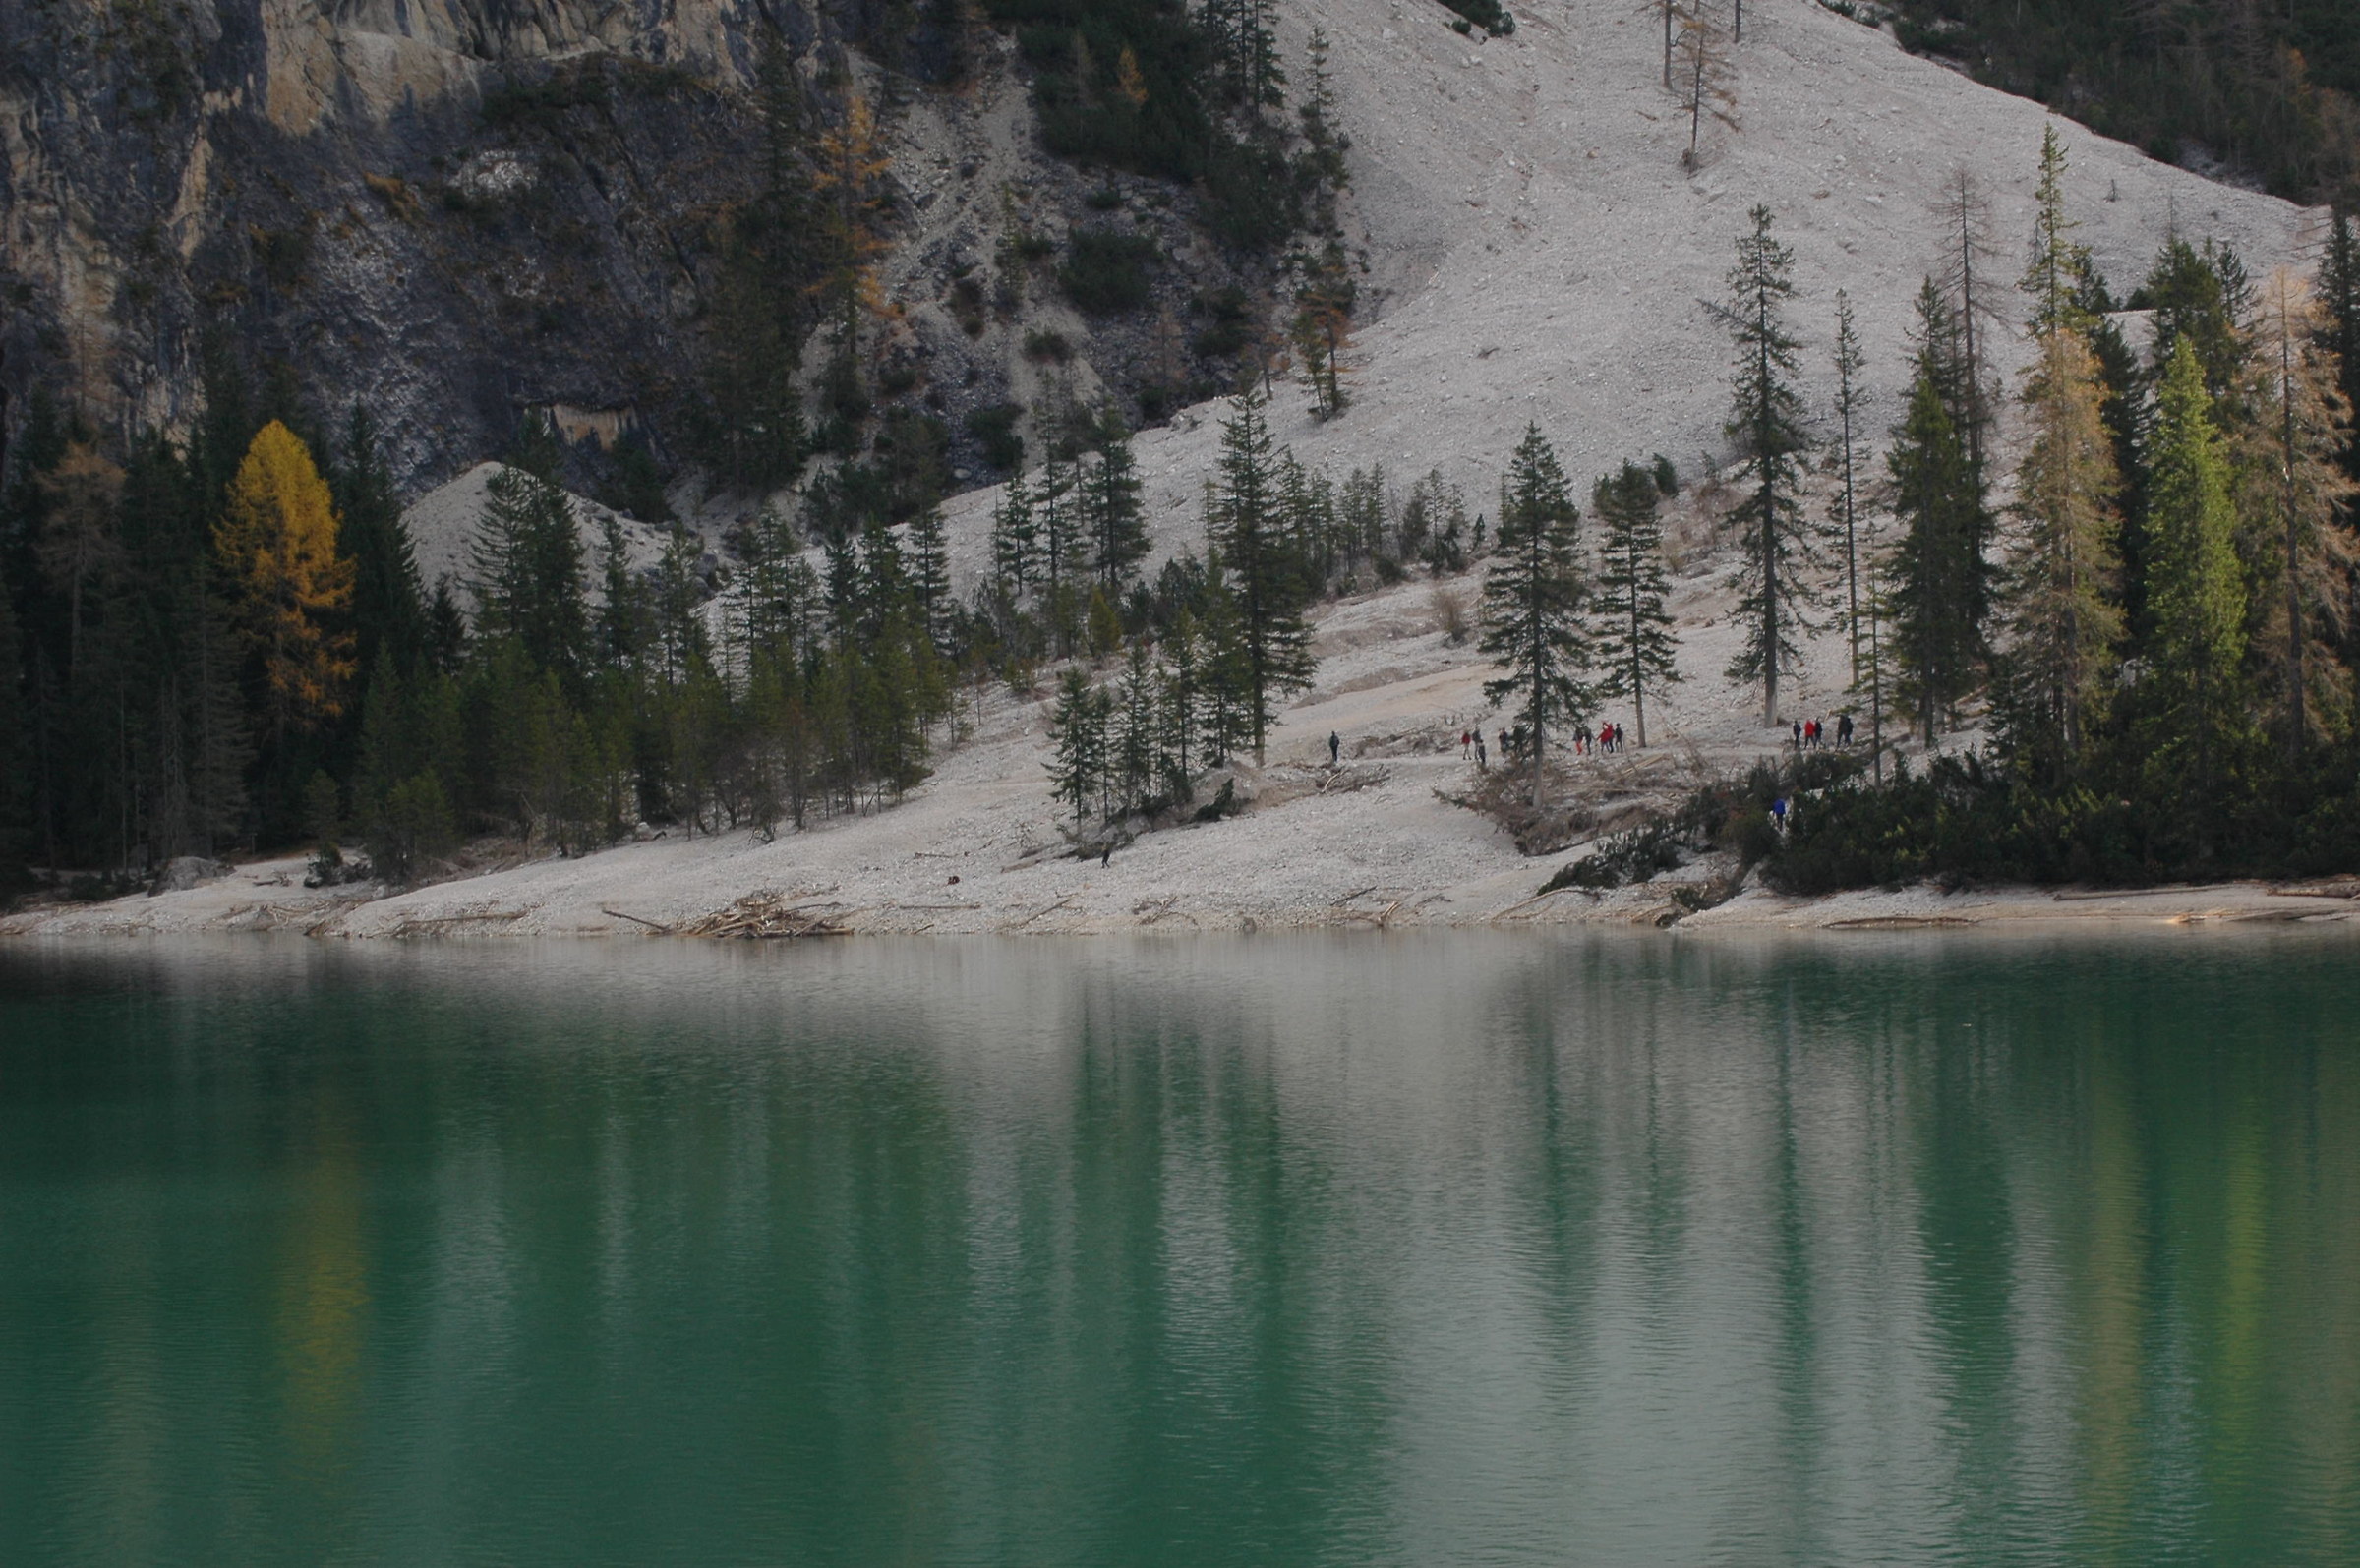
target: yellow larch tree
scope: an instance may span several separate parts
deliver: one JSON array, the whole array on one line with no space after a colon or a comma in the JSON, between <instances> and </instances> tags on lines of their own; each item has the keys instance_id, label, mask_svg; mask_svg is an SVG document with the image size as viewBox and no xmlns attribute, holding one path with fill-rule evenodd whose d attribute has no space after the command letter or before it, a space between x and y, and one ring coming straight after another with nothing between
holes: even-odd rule
<instances>
[{"instance_id":1,"label":"yellow larch tree","mask_svg":"<svg viewBox=\"0 0 2360 1568\"><path fill-rule=\"evenodd\" d=\"M339 524L328 488L304 443L280 422L272 421L256 436L230 486L227 508L215 532L215 548L233 588L242 630L261 661L274 729L304 730L341 714L347 685L356 671L350 633L332 624L350 606L355 569L336 552Z\"/></svg>"}]
</instances>

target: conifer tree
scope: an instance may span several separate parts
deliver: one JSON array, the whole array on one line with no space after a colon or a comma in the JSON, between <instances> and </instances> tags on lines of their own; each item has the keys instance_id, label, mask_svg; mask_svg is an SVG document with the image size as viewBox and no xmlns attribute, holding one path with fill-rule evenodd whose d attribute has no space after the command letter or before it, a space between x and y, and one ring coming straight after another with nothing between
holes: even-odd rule
<instances>
[{"instance_id":1,"label":"conifer tree","mask_svg":"<svg viewBox=\"0 0 2360 1568\"><path fill-rule=\"evenodd\" d=\"M2154 364L2158 379L2181 339L2189 340L2209 393L2221 404L2237 391L2246 354L2240 331L2253 302L2251 281L2235 252L2208 241L2201 249L2176 236L2165 243L2136 302L2153 309ZM2214 408L2216 423L2225 409Z\"/></svg>"},{"instance_id":2,"label":"conifer tree","mask_svg":"<svg viewBox=\"0 0 2360 1568\"><path fill-rule=\"evenodd\" d=\"M611 510L602 520L601 568L602 594L593 631L596 661L601 669L618 674L635 671L645 652L647 642L645 594L642 582L630 564L627 544L619 519Z\"/></svg>"},{"instance_id":3,"label":"conifer tree","mask_svg":"<svg viewBox=\"0 0 2360 1568\"><path fill-rule=\"evenodd\" d=\"M2153 731L2148 757L2160 778L2178 782L2174 792L2193 814L2199 859L2210 858L2210 819L2226 760L2244 738L2246 693L2239 675L2246 647L2243 585L2234 544L2235 516L2229 490L2229 469L2198 352L2188 335L2175 343L2158 390L2153 450L2151 597L2155 628L2149 711Z\"/></svg>"},{"instance_id":4,"label":"conifer tree","mask_svg":"<svg viewBox=\"0 0 2360 1568\"><path fill-rule=\"evenodd\" d=\"M347 420L343 458L331 479L342 523L340 545L354 567L352 610L358 667L372 669L382 649L406 669L415 668L424 654L426 638L426 598L412 544L380 444L374 417L356 401Z\"/></svg>"},{"instance_id":5,"label":"conifer tree","mask_svg":"<svg viewBox=\"0 0 2360 1568\"><path fill-rule=\"evenodd\" d=\"M1119 798L1127 808L1142 804L1153 789L1158 733L1157 683L1145 641L1132 642L1118 700L1120 720L1111 745Z\"/></svg>"},{"instance_id":6,"label":"conifer tree","mask_svg":"<svg viewBox=\"0 0 2360 1568\"><path fill-rule=\"evenodd\" d=\"M820 225L826 267L822 291L836 334L836 359L830 370L831 395L841 411L861 400L857 368L861 314L883 308L874 261L887 247L884 225L891 161L867 99L856 90L848 95L842 122L823 131L816 140L812 184L820 197Z\"/></svg>"},{"instance_id":7,"label":"conifer tree","mask_svg":"<svg viewBox=\"0 0 2360 1568\"><path fill-rule=\"evenodd\" d=\"M1738 262L1728 277L1732 303L1719 312L1732 329L1739 355L1728 433L1739 449L1745 494L1726 518L1739 538L1742 560L1735 581L1740 595L1738 612L1746 622L1745 642L1727 671L1731 680L1763 682L1765 722L1777 722L1780 677L1800 657L1794 632L1807 626L1802 610L1809 597L1800 573L1813 559L1812 540L1801 515L1800 458L1809 445L1801 400L1795 388L1800 345L1786 325L1784 308L1793 295L1793 252L1774 238L1769 207L1757 204L1749 215L1752 230L1740 241Z\"/></svg>"},{"instance_id":8,"label":"conifer tree","mask_svg":"<svg viewBox=\"0 0 2360 1568\"><path fill-rule=\"evenodd\" d=\"M1988 503L1988 476L1998 388L1989 372L1988 336L2003 325L1992 270L2001 256L1990 237L1991 218L1988 200L1973 172L1962 164L1950 175L1936 212L1947 231L1947 258L1941 281L1941 296L1949 308L1951 361L1942 390L1968 456L1975 498L1972 520L1976 549L1979 556L1988 545L1992 523Z\"/></svg>"},{"instance_id":9,"label":"conifer tree","mask_svg":"<svg viewBox=\"0 0 2360 1568\"><path fill-rule=\"evenodd\" d=\"M1535 424L1529 426L1513 456L1504 484L1497 559L1484 588L1482 651L1503 668L1501 676L1484 684L1489 702L1515 701L1515 721L1529 738L1532 806L1540 806L1549 731L1578 719L1594 702L1588 679L1592 650L1582 625L1583 586L1577 552L1578 513L1555 452Z\"/></svg>"},{"instance_id":10,"label":"conifer tree","mask_svg":"<svg viewBox=\"0 0 2360 1568\"><path fill-rule=\"evenodd\" d=\"M0 560L0 897L13 892L27 880L30 835L26 831L30 816L32 770L24 689L21 641L9 585L5 576L5 560Z\"/></svg>"},{"instance_id":11,"label":"conifer tree","mask_svg":"<svg viewBox=\"0 0 2360 1568\"><path fill-rule=\"evenodd\" d=\"M1202 641L1198 708L1205 758L1212 765L1226 764L1239 741L1251 731L1246 715L1252 700L1252 673L1235 594L1217 577L1207 588Z\"/></svg>"},{"instance_id":12,"label":"conifer tree","mask_svg":"<svg viewBox=\"0 0 2360 1568\"><path fill-rule=\"evenodd\" d=\"M1079 554L1074 496L1075 475L1072 466L1053 456L1044 467L1039 486L1032 496L1040 543L1040 570L1043 583L1052 591L1062 586L1077 567Z\"/></svg>"},{"instance_id":13,"label":"conifer tree","mask_svg":"<svg viewBox=\"0 0 2360 1568\"><path fill-rule=\"evenodd\" d=\"M2022 399L2033 437L2018 476L2016 512L2022 530L2005 578L2004 718L2011 742L2051 780L2075 767L2099 717L2123 621L2115 599L2118 474L2102 412L2104 390L2096 360L2068 319L2054 318L2040 337L2041 357L2028 377Z\"/></svg>"},{"instance_id":14,"label":"conifer tree","mask_svg":"<svg viewBox=\"0 0 2360 1568\"><path fill-rule=\"evenodd\" d=\"M2258 551L2257 591L2266 610L2262 632L2281 653L2274 702L2293 767L2324 717L2343 718L2350 695L2326 644L2347 628L2349 588L2360 553L2346 514L2357 486L2339 463L2351 440L2352 412L2341 391L2342 368L2332 354L2333 325L2307 284L2282 269L2266 283L2253 336L2254 401L2265 417L2255 434L2264 460L2256 464L2255 512L2272 524L2272 548Z\"/></svg>"},{"instance_id":15,"label":"conifer tree","mask_svg":"<svg viewBox=\"0 0 2360 1568\"><path fill-rule=\"evenodd\" d=\"M908 527L910 585L920 630L938 650L948 637L948 617L952 603L943 519L938 504L930 504L920 510Z\"/></svg>"},{"instance_id":16,"label":"conifer tree","mask_svg":"<svg viewBox=\"0 0 2360 1568\"><path fill-rule=\"evenodd\" d=\"M528 419L515 451L490 484L472 557L479 631L515 640L536 666L570 679L582 670L588 638L583 553L570 496L557 484L559 453L554 434L544 418Z\"/></svg>"},{"instance_id":17,"label":"conifer tree","mask_svg":"<svg viewBox=\"0 0 2360 1568\"><path fill-rule=\"evenodd\" d=\"M1848 293L1837 291L1837 328L1834 360L1839 382L1836 400L1839 485L1834 496L1832 521L1841 542L1846 593L1846 625L1850 654L1851 687L1857 691L1862 683L1861 597L1857 452L1858 424L1870 398L1859 377L1865 365Z\"/></svg>"},{"instance_id":18,"label":"conifer tree","mask_svg":"<svg viewBox=\"0 0 2360 1568\"><path fill-rule=\"evenodd\" d=\"M1976 552L1971 456L1941 393L1937 372L1921 358L1905 418L1895 430L1888 459L1894 506L1901 530L1888 569L1887 595L1892 610L1895 656L1929 745L1972 687L1981 652L1979 615L1981 565Z\"/></svg>"},{"instance_id":19,"label":"conifer tree","mask_svg":"<svg viewBox=\"0 0 2360 1568\"><path fill-rule=\"evenodd\" d=\"M992 549L995 574L1013 600L1021 600L1039 572L1039 548L1032 496L1021 473L1009 481L993 513Z\"/></svg>"},{"instance_id":20,"label":"conifer tree","mask_svg":"<svg viewBox=\"0 0 2360 1568\"><path fill-rule=\"evenodd\" d=\"M1117 592L1145 560L1150 548L1141 500L1141 486L1127 432L1110 408L1099 428L1099 459L1082 478L1083 506L1094 568L1106 589Z\"/></svg>"},{"instance_id":21,"label":"conifer tree","mask_svg":"<svg viewBox=\"0 0 2360 1568\"><path fill-rule=\"evenodd\" d=\"M354 668L350 634L338 626L351 602L353 569L337 552L338 521L327 487L303 444L283 424L272 420L256 436L229 488L225 512L215 532L215 547L234 590L240 624L259 660L272 727L277 734L304 730L341 714Z\"/></svg>"},{"instance_id":22,"label":"conifer tree","mask_svg":"<svg viewBox=\"0 0 2360 1568\"><path fill-rule=\"evenodd\" d=\"M1168 795L1175 799L1185 799L1193 778L1191 757L1197 731L1200 680L1199 642L1194 614L1184 604L1176 614L1164 642L1165 659L1160 668L1158 756Z\"/></svg>"},{"instance_id":23,"label":"conifer tree","mask_svg":"<svg viewBox=\"0 0 2360 1568\"><path fill-rule=\"evenodd\" d=\"M2035 202L2036 208L2029 266L2019 287L2032 301L2028 329L2040 340L2061 329L2086 331L2091 321L2084 303L2091 266L2090 251L2072 238L2079 225L2067 210L2062 183L2069 164L2053 120L2045 126Z\"/></svg>"},{"instance_id":24,"label":"conifer tree","mask_svg":"<svg viewBox=\"0 0 2360 1568\"><path fill-rule=\"evenodd\" d=\"M1239 634L1247 673L1245 734L1261 763L1279 696L1308 686L1313 668L1308 629L1301 614L1299 567L1285 538L1277 506L1276 466L1260 391L1251 388L1234 401L1232 415L1223 423L1214 525L1223 568L1233 580Z\"/></svg>"},{"instance_id":25,"label":"conifer tree","mask_svg":"<svg viewBox=\"0 0 2360 1568\"><path fill-rule=\"evenodd\" d=\"M1637 744L1647 746L1646 698L1679 680L1672 617L1666 607L1668 589L1657 507L1661 497L1653 473L1626 461L1616 475L1598 480L1592 501L1600 532L1593 600L1601 697L1626 697L1633 703Z\"/></svg>"},{"instance_id":26,"label":"conifer tree","mask_svg":"<svg viewBox=\"0 0 2360 1568\"><path fill-rule=\"evenodd\" d=\"M1077 827L1083 823L1092 802L1101 794L1107 750L1107 716L1104 702L1079 667L1069 667L1063 673L1050 726L1053 753L1050 765L1053 797L1071 805Z\"/></svg>"},{"instance_id":27,"label":"conifer tree","mask_svg":"<svg viewBox=\"0 0 2360 1568\"><path fill-rule=\"evenodd\" d=\"M2334 355L2339 369L2339 387L2348 408L2360 409L2360 242L2350 210L2339 207L2334 214L2320 278L2321 302L2327 316L2326 346ZM2347 441L2342 459L2348 475L2360 481L2360 432Z\"/></svg>"},{"instance_id":28,"label":"conifer tree","mask_svg":"<svg viewBox=\"0 0 2360 1568\"><path fill-rule=\"evenodd\" d=\"M47 580L66 598L69 629L65 667L69 674L83 668L86 606L124 563L125 553L117 534L117 514L125 487L125 471L102 456L88 440L74 439L36 481L44 502L34 554Z\"/></svg>"}]
</instances>

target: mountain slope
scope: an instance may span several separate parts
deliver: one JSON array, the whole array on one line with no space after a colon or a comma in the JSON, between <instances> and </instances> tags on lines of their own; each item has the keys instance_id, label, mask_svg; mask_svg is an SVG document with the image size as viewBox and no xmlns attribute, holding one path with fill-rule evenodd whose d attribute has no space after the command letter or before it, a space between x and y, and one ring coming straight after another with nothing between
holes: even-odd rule
<instances>
[{"instance_id":1,"label":"mountain slope","mask_svg":"<svg viewBox=\"0 0 2360 1568\"><path fill-rule=\"evenodd\" d=\"M1628 458L1664 452L1688 476L1724 451L1729 351L1711 313L1751 204L1768 203L1797 258L1794 323L1804 340L1810 393L1824 407L1834 380L1828 354L1836 289L1850 290L1870 361L1868 378L1890 404L1904 377L1905 337L1920 277L1941 265L1940 186L1963 166L1989 192L2003 286L2020 270L2045 111L1901 50L1889 36L1802 0L1755 0L1735 62L1735 128L1707 119L1698 172L1682 170L1687 126L1661 83L1661 35L1635 8L1555 4L1518 8L1515 33L1483 43L1450 30L1450 14L1431 0L1292 0L1280 9L1282 40L1297 60L1314 26L1328 34L1379 316L1362 334L1356 404L1332 423L1313 421L1302 391L1281 392L1277 433L1305 461L1336 472L1381 461L1399 480L1438 466L1482 502L1527 420L1556 439L1577 481ZM2216 184L2058 121L2073 162L2068 194L2100 268L2127 291L2171 230L2235 246L2257 277L2309 253L2320 215L2274 199ZM1160 540L1170 549L1195 541L1198 487L1211 468L1213 410L1202 410L1194 428L1151 433L1139 443ZM990 497L977 494L959 509L969 525L961 565L980 570L977 527ZM2023 345L2011 337L1996 356L2013 377Z\"/></svg>"}]
</instances>

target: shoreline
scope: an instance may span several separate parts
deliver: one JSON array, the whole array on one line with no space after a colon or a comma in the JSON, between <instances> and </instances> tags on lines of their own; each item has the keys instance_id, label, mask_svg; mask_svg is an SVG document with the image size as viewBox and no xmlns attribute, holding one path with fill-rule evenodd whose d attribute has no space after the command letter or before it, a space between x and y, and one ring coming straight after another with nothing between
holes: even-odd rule
<instances>
[{"instance_id":1,"label":"shoreline","mask_svg":"<svg viewBox=\"0 0 2360 1568\"><path fill-rule=\"evenodd\" d=\"M1109 936L1154 932L1222 933L1621 927L1696 933L1874 932L2294 926L2360 923L2360 879L2284 883L2251 880L2121 889L2017 886L1946 892L1928 885L1794 898L1749 886L1723 902L1693 911L1676 897L1728 871L1711 856L1649 883L1604 892L1533 892L1549 870L1546 857L1463 881L1358 885L1337 894L1300 869L1254 890L1188 878L1180 885L1143 877L1129 860L1142 846L1195 837L1185 830L1158 834L1118 854L1113 864L1056 856L920 890L879 868L861 880L735 889L722 877L699 898L666 897L662 878L627 846L575 860L552 859L388 895L354 887L304 889L302 857L255 861L190 889L84 904L46 905L0 917L0 938L154 937L270 932L346 941L528 938L801 940L832 936ZM727 856L728 838L696 841L697 858Z\"/></svg>"}]
</instances>

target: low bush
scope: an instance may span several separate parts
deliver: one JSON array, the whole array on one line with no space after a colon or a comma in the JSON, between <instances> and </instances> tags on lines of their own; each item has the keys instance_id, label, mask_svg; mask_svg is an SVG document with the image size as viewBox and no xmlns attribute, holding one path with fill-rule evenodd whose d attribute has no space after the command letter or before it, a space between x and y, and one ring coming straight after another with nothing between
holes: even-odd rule
<instances>
[{"instance_id":1,"label":"low bush","mask_svg":"<svg viewBox=\"0 0 2360 1568\"><path fill-rule=\"evenodd\" d=\"M1066 296L1087 313L1103 315L1139 310L1150 299L1150 269L1158 257L1154 242L1147 236L1110 230L1077 229L1071 237L1068 260L1058 276Z\"/></svg>"}]
</instances>

